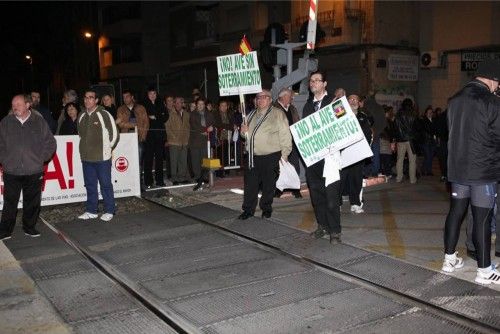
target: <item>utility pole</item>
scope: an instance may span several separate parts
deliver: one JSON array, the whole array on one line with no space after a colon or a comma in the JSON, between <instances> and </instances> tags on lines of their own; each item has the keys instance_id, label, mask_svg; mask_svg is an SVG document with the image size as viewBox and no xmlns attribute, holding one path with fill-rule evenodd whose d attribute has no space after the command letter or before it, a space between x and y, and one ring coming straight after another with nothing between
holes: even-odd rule
<instances>
[{"instance_id":1,"label":"utility pole","mask_svg":"<svg viewBox=\"0 0 500 334\"><path fill-rule=\"evenodd\" d=\"M317 16L318 0L310 0L309 20L308 27L307 41L300 43L289 43L286 41L282 44L271 44L271 46L279 48L277 55L277 66L283 65L287 65L287 75L281 78L277 77L272 85L272 93L273 99L276 99L280 90L286 87L290 87L299 82L301 83L298 95L294 96L294 103L301 116L303 107L308 99L309 91L308 79L311 73L318 69L318 60L309 57L314 51L316 39ZM293 71L293 49L306 45L303 57L299 59L298 68Z\"/></svg>"}]
</instances>

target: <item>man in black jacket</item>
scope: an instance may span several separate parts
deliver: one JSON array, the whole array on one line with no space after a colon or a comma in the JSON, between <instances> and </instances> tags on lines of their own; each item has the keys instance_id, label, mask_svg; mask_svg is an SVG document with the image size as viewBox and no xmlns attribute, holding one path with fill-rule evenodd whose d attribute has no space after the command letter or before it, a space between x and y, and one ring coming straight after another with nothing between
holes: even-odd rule
<instances>
[{"instance_id":1,"label":"man in black jacket","mask_svg":"<svg viewBox=\"0 0 500 334\"><path fill-rule=\"evenodd\" d=\"M39 215L41 203L41 189L43 178L44 162L49 161L56 149L56 141L46 122L38 112L30 111L30 97L26 95L16 95L12 101L12 112L4 118L0 124L0 162L3 166L4 196L4 203L0 226L0 240L10 239L16 221L17 209L21 191L23 192L23 229L26 235L37 238L40 234L35 228Z\"/></svg>"},{"instance_id":2,"label":"man in black jacket","mask_svg":"<svg viewBox=\"0 0 500 334\"><path fill-rule=\"evenodd\" d=\"M57 129L57 124L48 108L45 107L40 104L40 94L37 90L32 90L30 96L31 94L31 108L37 110L43 117L47 123L52 133L55 134L55 133Z\"/></svg>"},{"instance_id":3,"label":"man in black jacket","mask_svg":"<svg viewBox=\"0 0 500 334\"><path fill-rule=\"evenodd\" d=\"M448 179L451 183L451 200L449 213L446 219L444 239L445 255L442 270L446 272L452 272L456 269L463 267L463 259L457 256L456 247L459 238L461 222L470 202L473 219L473 228L472 237L476 252L478 268L475 282L483 284L500 284L500 274L491 263L490 253L491 247L491 222L495 200L497 182L500 178L500 102L500 98L492 93L498 88L500 77L500 60L486 60L479 65L475 78L449 100L448 109L448 125L449 131L448 152Z\"/></svg>"},{"instance_id":4,"label":"man in black jacket","mask_svg":"<svg viewBox=\"0 0 500 334\"><path fill-rule=\"evenodd\" d=\"M341 241L340 209L339 205L340 201L340 180L325 186L325 177L323 177L324 159L306 168L306 178L318 226L316 231L311 234L316 238L321 238L326 234L330 234L330 242L337 243ZM333 102L334 96L328 94L326 90L327 82L325 74L319 70L311 74L309 82L310 91L313 95L309 99L304 106L303 111L303 119Z\"/></svg>"},{"instance_id":5,"label":"man in black jacket","mask_svg":"<svg viewBox=\"0 0 500 334\"><path fill-rule=\"evenodd\" d=\"M409 173L410 183L414 184L417 181L416 176L416 146L412 143L414 132L415 117L413 107L413 101L407 97L402 103L400 110L397 113L395 119L395 130L397 146L397 161L396 165L397 173L397 182L402 182L403 178L403 164L406 153L408 154L409 166Z\"/></svg>"},{"instance_id":6,"label":"man in black jacket","mask_svg":"<svg viewBox=\"0 0 500 334\"><path fill-rule=\"evenodd\" d=\"M363 178L363 168L365 164L365 160L364 159L342 169L341 174L341 194L348 194L351 206L351 212L355 214L364 213L363 204L362 188ZM366 114L360 110L360 99L358 95L349 95L348 100L349 104L358 121L368 143L371 144L372 140L372 131L370 123Z\"/></svg>"},{"instance_id":7,"label":"man in black jacket","mask_svg":"<svg viewBox=\"0 0 500 334\"><path fill-rule=\"evenodd\" d=\"M155 176L156 186L161 187L165 186L163 171L163 150L166 139L166 135L165 124L168 119L168 114L165 106L162 101L158 98L156 89L153 87L148 88L147 97L144 104L147 112L150 124L146 138L144 157L144 181L146 188L151 188L153 183L152 168L154 159L155 165Z\"/></svg>"}]
</instances>

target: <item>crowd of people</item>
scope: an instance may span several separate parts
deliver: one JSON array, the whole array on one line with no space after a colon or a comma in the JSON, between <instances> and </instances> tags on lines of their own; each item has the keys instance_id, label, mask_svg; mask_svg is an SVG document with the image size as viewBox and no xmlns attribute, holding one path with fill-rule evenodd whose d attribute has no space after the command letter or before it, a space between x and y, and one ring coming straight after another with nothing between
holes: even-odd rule
<instances>
[{"instance_id":1,"label":"crowd of people","mask_svg":"<svg viewBox=\"0 0 500 334\"><path fill-rule=\"evenodd\" d=\"M220 159L223 167L240 163L242 158L241 141L240 136L235 136L242 123L242 115L231 100L221 99L216 106L200 94L199 89L193 89L192 97L188 100L181 96L166 95L161 98L155 87L148 87L146 96L140 100L132 90L126 89L122 91L122 105L115 107L115 97L110 94L104 94L98 97L99 105L110 114L120 133L136 132L138 136L140 168L143 175L141 182L144 189L166 186L165 180L169 178L174 185L196 183L194 190L200 190L209 177L202 167L202 160L207 157L209 146L211 156ZM51 113L48 109L40 105L40 93L36 91L31 92L30 108L41 114L46 121L53 135L79 135L78 124L78 117L85 109L85 105L81 105L76 90L69 89L63 93L61 111ZM223 178L229 172L222 170L216 171L216 176Z\"/></svg>"},{"instance_id":2,"label":"crowd of people","mask_svg":"<svg viewBox=\"0 0 500 334\"><path fill-rule=\"evenodd\" d=\"M122 106L115 107L115 96L108 94L101 95L99 105L109 112L121 133L134 132L138 133L140 167L143 174L142 184L144 189L166 186L165 176L175 185L196 182L195 190L201 189L203 184L207 182L207 175L202 166L202 160L208 156L208 146L212 157L220 158L222 167L234 164L242 165L247 156L243 149L244 137L234 135L241 127L244 117L232 101L222 99L215 105L200 94L198 88L193 90L192 98L188 100L181 96L165 95L162 99L154 87L149 87L144 99L138 99L133 91L126 89L122 91ZM361 174L364 179L381 176L396 177L397 182L402 182L406 175L413 184L422 176L433 176L432 163L434 158L438 157L442 181L446 181L447 139L446 110L428 106L420 116L414 102L409 99L404 100L397 112L390 106L379 106L372 96L355 95L348 96L351 107L358 114L358 118L373 152L373 157L356 165L355 175ZM84 109L75 90L69 89L63 94L61 111L52 113L40 103L40 93L36 91L31 92L31 108L37 110L46 121L52 133L56 135L78 135L77 117ZM299 120L299 113L293 104L293 91L284 89L272 104L286 113L289 126ZM297 148L293 145L290 161L300 174L300 158ZM337 88L333 96L338 98L347 94L343 88ZM351 193L351 203L360 206L352 211L362 212L362 203L355 201ZM223 177L230 172L222 169L215 172L216 177ZM301 193L297 190L291 190L294 197L301 198ZM249 112L256 104L255 99L250 99ZM236 154L227 150L230 146L237 148ZM280 197L282 192L275 188L275 197Z\"/></svg>"},{"instance_id":3,"label":"crowd of people","mask_svg":"<svg viewBox=\"0 0 500 334\"><path fill-rule=\"evenodd\" d=\"M139 147L139 158L145 189L165 186L164 166L166 161L167 176L174 185L195 182L194 191L201 189L208 176L201 160L211 156L219 157L223 167L231 164L227 147L236 147L244 173L244 195L240 220L251 218L259 205L263 219L272 217L273 197L281 197L282 191L276 189L280 162L290 162L300 175L300 156L289 127L300 120L301 116L293 104L293 90L283 88L274 102L270 90L264 89L255 96L245 116L228 100L222 99L215 106L195 89L188 104L184 97L168 95L161 98L154 87L149 87L142 103L137 102L135 93L129 89L122 92L123 104L116 109L113 96L106 94L100 96L91 88L84 92L83 105L79 104L77 92L68 89L63 96L61 113L56 117L40 104L40 93L35 91L28 95L16 95L12 102L12 111L0 124L0 162L4 167L5 201L0 228L0 239L10 238L15 221L17 203L21 189L24 193L23 227L26 235L39 236L34 226L40 209L40 182L44 164L55 151L54 135L80 135L80 152L87 195L86 211L78 219L94 219L98 217L98 183L104 200L104 212L100 220L110 221L116 213L111 178L111 153L119 139L119 133L137 132ZM463 261L455 251L462 220L470 204L472 216L468 229L467 249L478 261L477 283L500 283L500 274L491 263L490 254L497 186L500 176L500 115L500 100L497 95L500 73L500 62L484 61L477 72L476 78L450 99L447 109L427 107L420 115L412 99L404 99L396 113L393 107L378 105L373 96L348 95L345 89L337 88L332 95L328 93L326 72L314 71L309 78L310 96L303 109L302 118L308 117L345 95L374 156L340 169L340 152L334 152L306 168L306 180L318 227L310 236L318 238L328 235L331 243L341 243L342 228L340 218L343 196L348 197L352 214L364 214L363 180L372 177L396 177L396 182L402 182L407 174L411 185L416 183L418 177L433 176L433 158L438 157L441 181L449 181L451 185L451 203L445 226L445 257L442 270L449 273L463 266ZM24 163L13 157L20 151L30 158ZM20 148L9 144L19 136L25 137ZM290 189L296 198L302 198L300 189ZM221 168L215 175L223 178L228 171ZM32 132L41 135L34 139Z\"/></svg>"}]
</instances>

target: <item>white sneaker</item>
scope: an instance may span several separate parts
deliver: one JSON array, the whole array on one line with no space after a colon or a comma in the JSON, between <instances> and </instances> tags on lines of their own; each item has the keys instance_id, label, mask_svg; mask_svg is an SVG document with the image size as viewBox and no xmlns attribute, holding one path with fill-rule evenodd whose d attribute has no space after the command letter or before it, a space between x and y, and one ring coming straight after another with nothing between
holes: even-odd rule
<instances>
[{"instance_id":1,"label":"white sneaker","mask_svg":"<svg viewBox=\"0 0 500 334\"><path fill-rule=\"evenodd\" d=\"M478 269L475 281L477 283L488 285L492 283L496 284L500 284L500 272L494 268L496 267L492 265L490 271L486 273L484 273Z\"/></svg>"},{"instance_id":2,"label":"white sneaker","mask_svg":"<svg viewBox=\"0 0 500 334\"><path fill-rule=\"evenodd\" d=\"M114 215L109 213L106 213L102 214L100 218L102 221L106 221L106 222L110 221L113 217Z\"/></svg>"},{"instance_id":3,"label":"white sneaker","mask_svg":"<svg viewBox=\"0 0 500 334\"><path fill-rule=\"evenodd\" d=\"M88 212L83 213L82 215L78 216L78 219L86 220L90 219L94 219L98 217L98 216L99 215Z\"/></svg>"},{"instance_id":4,"label":"white sneaker","mask_svg":"<svg viewBox=\"0 0 500 334\"><path fill-rule=\"evenodd\" d=\"M443 262L442 271L450 273L455 271L455 269L459 269L463 267L464 263L463 264L463 260L461 257L457 257L458 252L455 252L455 258L451 259L447 259L445 254L445 258Z\"/></svg>"},{"instance_id":5,"label":"white sneaker","mask_svg":"<svg viewBox=\"0 0 500 334\"><path fill-rule=\"evenodd\" d=\"M363 204L359 205L360 206L356 205L351 205L351 212L354 213L359 214L364 213L364 210L362 208Z\"/></svg>"}]
</instances>

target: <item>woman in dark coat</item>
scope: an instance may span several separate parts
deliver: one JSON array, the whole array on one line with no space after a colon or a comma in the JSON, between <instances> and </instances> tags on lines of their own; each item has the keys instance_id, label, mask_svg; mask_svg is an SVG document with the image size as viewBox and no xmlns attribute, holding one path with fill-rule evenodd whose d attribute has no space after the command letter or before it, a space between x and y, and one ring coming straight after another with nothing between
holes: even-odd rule
<instances>
[{"instance_id":1,"label":"woman in dark coat","mask_svg":"<svg viewBox=\"0 0 500 334\"><path fill-rule=\"evenodd\" d=\"M117 115L117 109L114 103L114 98L112 95L108 94L104 94L101 99L101 104L113 117L116 121Z\"/></svg>"},{"instance_id":2,"label":"woman in dark coat","mask_svg":"<svg viewBox=\"0 0 500 334\"><path fill-rule=\"evenodd\" d=\"M61 126L59 134L62 135L78 135L77 127L78 105L75 103L71 102L67 104L66 104L64 108L64 111L65 115L64 120Z\"/></svg>"},{"instance_id":3,"label":"woman in dark coat","mask_svg":"<svg viewBox=\"0 0 500 334\"><path fill-rule=\"evenodd\" d=\"M436 152L436 128L433 116L433 111L432 107L428 107L425 112L421 121L422 138L423 142L422 144L422 148L424 159L422 167L422 175L433 175L432 170L432 163L434 156Z\"/></svg>"}]
</instances>

